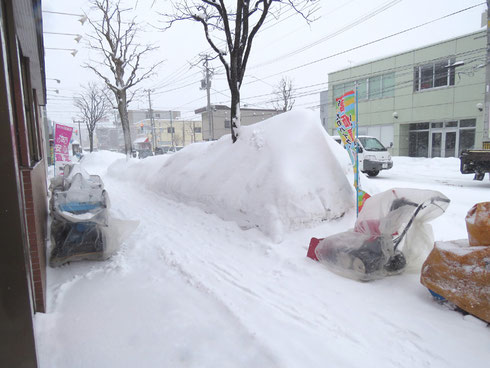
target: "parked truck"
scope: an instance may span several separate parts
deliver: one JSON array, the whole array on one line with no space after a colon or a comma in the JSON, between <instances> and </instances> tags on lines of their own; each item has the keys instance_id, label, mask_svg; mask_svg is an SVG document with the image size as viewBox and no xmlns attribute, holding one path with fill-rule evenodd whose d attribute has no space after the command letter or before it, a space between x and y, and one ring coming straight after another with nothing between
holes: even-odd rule
<instances>
[{"instance_id":1,"label":"parked truck","mask_svg":"<svg viewBox=\"0 0 490 368\"><path fill-rule=\"evenodd\" d=\"M358 155L360 171L367 174L368 176L373 177L377 176L381 170L387 170L393 168L393 162L391 156L386 147L375 137L362 135L358 137L359 146ZM340 136L332 136L337 143L342 144Z\"/></svg>"},{"instance_id":2,"label":"parked truck","mask_svg":"<svg viewBox=\"0 0 490 368\"><path fill-rule=\"evenodd\" d=\"M469 174L474 173L474 180L483 180L485 173L490 173L490 141L486 142L483 142L483 146L482 149L475 149L465 150L461 152L460 159L460 170L462 174Z\"/></svg>"}]
</instances>

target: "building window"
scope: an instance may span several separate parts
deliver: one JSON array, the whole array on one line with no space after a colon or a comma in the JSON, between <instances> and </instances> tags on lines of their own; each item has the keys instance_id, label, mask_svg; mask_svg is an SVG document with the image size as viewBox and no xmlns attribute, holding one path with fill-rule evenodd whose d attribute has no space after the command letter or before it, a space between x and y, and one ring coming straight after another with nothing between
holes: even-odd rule
<instances>
[{"instance_id":1,"label":"building window","mask_svg":"<svg viewBox=\"0 0 490 368\"><path fill-rule=\"evenodd\" d=\"M382 93L381 76L376 76L378 77L369 78L369 85L368 98L371 99L376 99L382 97Z\"/></svg>"},{"instance_id":2,"label":"building window","mask_svg":"<svg viewBox=\"0 0 490 368\"><path fill-rule=\"evenodd\" d=\"M155 115L156 118L160 118L160 113L158 113L156 114Z\"/></svg>"},{"instance_id":3,"label":"building window","mask_svg":"<svg viewBox=\"0 0 490 368\"><path fill-rule=\"evenodd\" d=\"M167 133L175 133L175 127L168 127L167 129Z\"/></svg>"},{"instance_id":4,"label":"building window","mask_svg":"<svg viewBox=\"0 0 490 368\"><path fill-rule=\"evenodd\" d=\"M459 153L466 149L474 149L475 143L475 135L476 119L464 119L459 122Z\"/></svg>"},{"instance_id":5,"label":"building window","mask_svg":"<svg viewBox=\"0 0 490 368\"><path fill-rule=\"evenodd\" d=\"M363 80L358 81L358 99L360 100L364 100L368 98L367 89L367 79L363 79Z\"/></svg>"},{"instance_id":6,"label":"building window","mask_svg":"<svg viewBox=\"0 0 490 368\"><path fill-rule=\"evenodd\" d=\"M229 119L225 119L224 122L224 127L227 128L231 128L231 121Z\"/></svg>"},{"instance_id":7,"label":"building window","mask_svg":"<svg viewBox=\"0 0 490 368\"><path fill-rule=\"evenodd\" d=\"M414 91L443 87L454 85L455 81L455 67L458 66L454 64L453 59L445 59L433 63L421 65L414 68Z\"/></svg>"},{"instance_id":8,"label":"building window","mask_svg":"<svg viewBox=\"0 0 490 368\"><path fill-rule=\"evenodd\" d=\"M382 96L383 98L388 97L394 97L395 83L395 73L393 72L394 73L390 73L382 75Z\"/></svg>"},{"instance_id":9,"label":"building window","mask_svg":"<svg viewBox=\"0 0 490 368\"><path fill-rule=\"evenodd\" d=\"M476 119L464 119L460 121L460 126L461 128L476 127Z\"/></svg>"},{"instance_id":10,"label":"building window","mask_svg":"<svg viewBox=\"0 0 490 368\"><path fill-rule=\"evenodd\" d=\"M33 96L34 90L31 89L30 82L30 66L29 58L21 56L21 77L25 117L25 122L27 130L28 142L28 149L31 162L27 164L33 164L41 159L41 151L39 145L39 140L35 114L36 114L35 106L33 102Z\"/></svg>"},{"instance_id":11,"label":"building window","mask_svg":"<svg viewBox=\"0 0 490 368\"><path fill-rule=\"evenodd\" d=\"M201 127L194 127L194 133L201 133Z\"/></svg>"},{"instance_id":12,"label":"building window","mask_svg":"<svg viewBox=\"0 0 490 368\"><path fill-rule=\"evenodd\" d=\"M475 144L475 130L473 129L461 129L459 133L459 152L461 152L464 150L469 149L473 149Z\"/></svg>"},{"instance_id":13,"label":"building window","mask_svg":"<svg viewBox=\"0 0 490 368\"><path fill-rule=\"evenodd\" d=\"M464 119L459 121L438 122L428 123L414 123L409 125L409 156L414 157L458 157L462 150L474 148L475 140L475 135L476 119Z\"/></svg>"},{"instance_id":14,"label":"building window","mask_svg":"<svg viewBox=\"0 0 490 368\"><path fill-rule=\"evenodd\" d=\"M376 99L390 97L394 97L395 81L395 72L384 74L362 79L355 81L339 84L333 86L333 102L335 103L337 98L341 97L345 93L351 90L355 90L355 84L357 81L357 91L359 100Z\"/></svg>"},{"instance_id":15,"label":"building window","mask_svg":"<svg viewBox=\"0 0 490 368\"><path fill-rule=\"evenodd\" d=\"M145 118L148 119L150 118L150 114L149 113L145 113Z\"/></svg>"}]
</instances>

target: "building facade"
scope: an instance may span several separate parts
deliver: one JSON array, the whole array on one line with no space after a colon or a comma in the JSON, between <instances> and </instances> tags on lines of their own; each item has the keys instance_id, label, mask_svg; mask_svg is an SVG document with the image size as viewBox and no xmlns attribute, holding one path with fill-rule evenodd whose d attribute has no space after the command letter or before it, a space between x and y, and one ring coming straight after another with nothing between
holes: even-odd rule
<instances>
[{"instance_id":1,"label":"building facade","mask_svg":"<svg viewBox=\"0 0 490 368\"><path fill-rule=\"evenodd\" d=\"M195 114L201 114L202 120L202 139L206 141L218 139L224 135L231 134L231 110L229 107L222 105L212 105L210 114L208 112L206 107L195 110ZM241 118L241 125L249 125L254 124L284 112L280 110L270 109L262 109L240 108Z\"/></svg>"},{"instance_id":2,"label":"building facade","mask_svg":"<svg viewBox=\"0 0 490 368\"><path fill-rule=\"evenodd\" d=\"M154 129L150 119L141 120L137 125L138 129L136 137L140 138L143 136L148 137L153 147L182 147L192 143L202 141L202 122L197 120L165 119L154 119ZM155 137L153 141L153 131Z\"/></svg>"},{"instance_id":3,"label":"building facade","mask_svg":"<svg viewBox=\"0 0 490 368\"><path fill-rule=\"evenodd\" d=\"M336 98L357 86L358 96L359 134L375 135L386 147L393 143L392 154L397 155L419 157L457 157L463 149L481 147L484 134L485 71L486 63L486 30L470 34L342 70L329 74L327 132L335 135Z\"/></svg>"},{"instance_id":4,"label":"building facade","mask_svg":"<svg viewBox=\"0 0 490 368\"><path fill-rule=\"evenodd\" d=\"M41 0L1 0L0 14L0 171L3 177L1 182L0 219L1 247L0 269L0 367L37 367L37 362L33 326L33 313L45 311L47 218L46 151L45 135L41 107L46 101Z\"/></svg>"},{"instance_id":5,"label":"building facade","mask_svg":"<svg viewBox=\"0 0 490 368\"><path fill-rule=\"evenodd\" d=\"M147 108L142 110L128 110L128 118L131 127L143 120L151 118L150 112ZM181 117L181 112L179 111L155 110L153 110L153 119L170 119L172 116L172 119L177 119Z\"/></svg>"}]
</instances>

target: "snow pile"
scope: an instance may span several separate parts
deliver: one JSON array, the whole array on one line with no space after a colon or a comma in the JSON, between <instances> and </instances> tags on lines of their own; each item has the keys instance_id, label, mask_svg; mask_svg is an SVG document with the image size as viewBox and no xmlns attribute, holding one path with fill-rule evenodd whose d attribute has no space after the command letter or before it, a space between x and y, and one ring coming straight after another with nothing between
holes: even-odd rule
<instances>
[{"instance_id":1,"label":"snow pile","mask_svg":"<svg viewBox=\"0 0 490 368\"><path fill-rule=\"evenodd\" d=\"M118 162L109 169L109 175L143 183L148 190L165 194L179 201L196 204L208 212L214 213L226 220L236 221L243 228L257 227L276 241L281 241L284 232L301 228L343 216L349 210L354 208L354 190L346 175L352 176L347 154L322 128L316 113L300 110L282 114L254 125L242 127L240 139L233 145L229 134L214 142L194 144L175 154L162 157L154 157L137 162Z\"/></svg>"},{"instance_id":2,"label":"snow pile","mask_svg":"<svg viewBox=\"0 0 490 368\"><path fill-rule=\"evenodd\" d=\"M170 367L181 368L222 367L313 368L442 367L446 368L487 367L490 360L490 334L487 324L470 315L463 315L435 302L417 274L406 273L368 283L361 283L338 276L305 256L311 236L324 237L350 229L356 220L354 210L337 221L325 222L316 227L284 234L284 240L279 247L259 231L242 231L235 223L224 221L199 209L152 192L132 183L140 172L139 183L154 176L167 160L176 160L185 149L176 154L122 161L121 181L109 173L101 177L111 197L111 210L121 218L139 220L140 224L117 253L107 262L77 262L47 270L47 314L35 314L36 345L40 368ZM436 241L467 238L464 218L472 204L488 200L489 181L479 182L461 174L456 159L395 158L394 168L366 181L377 185L383 190L406 187L437 190L452 200L447 212L432 222ZM101 152L86 156L85 169L93 174L105 171L103 159L113 159Z\"/></svg>"},{"instance_id":3,"label":"snow pile","mask_svg":"<svg viewBox=\"0 0 490 368\"><path fill-rule=\"evenodd\" d=\"M85 167L90 167L91 173L98 175L105 175L108 166L116 161L124 158L125 156L124 154L115 152L107 151L100 151L98 152L86 153L79 162Z\"/></svg>"}]
</instances>

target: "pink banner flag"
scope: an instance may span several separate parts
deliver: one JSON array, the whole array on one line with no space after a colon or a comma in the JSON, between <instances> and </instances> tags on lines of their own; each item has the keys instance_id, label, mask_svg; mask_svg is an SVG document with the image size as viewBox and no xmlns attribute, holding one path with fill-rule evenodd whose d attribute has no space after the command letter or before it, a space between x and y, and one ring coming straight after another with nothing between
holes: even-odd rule
<instances>
[{"instance_id":1,"label":"pink banner flag","mask_svg":"<svg viewBox=\"0 0 490 368\"><path fill-rule=\"evenodd\" d=\"M57 164L61 163L70 162L69 149L69 144L72 136L73 128L64 125L56 124L55 131L54 149L55 161Z\"/></svg>"}]
</instances>

